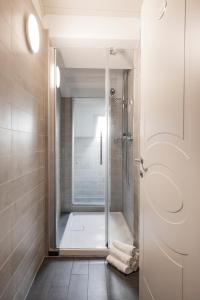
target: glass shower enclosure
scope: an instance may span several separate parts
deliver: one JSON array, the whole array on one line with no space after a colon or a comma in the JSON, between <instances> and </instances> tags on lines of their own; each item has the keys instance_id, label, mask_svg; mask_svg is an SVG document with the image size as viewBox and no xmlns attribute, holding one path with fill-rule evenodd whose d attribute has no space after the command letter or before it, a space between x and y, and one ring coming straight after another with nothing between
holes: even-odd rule
<instances>
[{"instance_id":1,"label":"glass shower enclosure","mask_svg":"<svg viewBox=\"0 0 200 300\"><path fill-rule=\"evenodd\" d=\"M60 64L61 74L61 87L56 89L56 67L60 63L59 52L52 48L50 52L50 68L48 118L48 158L49 178L48 182L49 198L48 206L49 212L49 251L58 251L62 255L69 255L73 254L82 255L105 255L113 240L118 240L133 244L133 213L134 209L133 204L133 80L133 50L118 50L108 49L104 50L105 65L100 69L68 69Z\"/></svg>"}]
</instances>

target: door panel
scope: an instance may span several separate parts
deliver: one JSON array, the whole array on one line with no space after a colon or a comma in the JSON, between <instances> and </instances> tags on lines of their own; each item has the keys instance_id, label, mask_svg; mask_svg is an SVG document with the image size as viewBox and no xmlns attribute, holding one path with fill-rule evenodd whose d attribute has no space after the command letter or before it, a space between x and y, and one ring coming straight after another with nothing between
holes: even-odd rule
<instances>
[{"instance_id":1,"label":"door panel","mask_svg":"<svg viewBox=\"0 0 200 300\"><path fill-rule=\"evenodd\" d=\"M143 57L145 66L149 71L143 73L143 80L148 81L148 75L151 71L151 79L145 89L145 94L150 100L146 102L145 109L145 121L148 125L145 129L145 136L148 141L157 135L169 134L183 139L184 130L183 125L184 103L184 51L185 17L185 2L180 0L178 1L168 1L166 11L162 19L159 19L159 14L160 8L165 1L157 0L149 1L150 5L144 5L144 14L148 14L148 18L143 26L143 33L149 36L143 40L143 48L148 49Z\"/></svg>"},{"instance_id":2,"label":"door panel","mask_svg":"<svg viewBox=\"0 0 200 300\"><path fill-rule=\"evenodd\" d=\"M182 260L181 256L177 254L173 251L168 248L165 244L160 242L147 230L145 232L144 253L145 251L144 260L144 271L146 275L146 280L150 288L151 294L153 295L153 299L158 299L167 300L171 299L182 300L182 285L183 275ZM152 277L152 270L154 270L154 273ZM157 287L159 282L159 288Z\"/></svg>"},{"instance_id":3,"label":"door panel","mask_svg":"<svg viewBox=\"0 0 200 300\"><path fill-rule=\"evenodd\" d=\"M199 209L199 190L196 184L196 172L200 165L200 160L196 155L196 148L199 148L199 141L198 128L195 122L196 115L194 107L200 112L200 105L197 101L197 94L193 93L188 97L187 93L192 88L199 92L199 88L189 83L188 73L190 68L188 64L190 53L187 48L189 44L186 38L187 31L186 22L186 1L179 0L175 1L145 0L142 11L141 74L141 155L144 160L144 166L147 170L141 169L145 175L141 181L141 238L140 243L141 249L140 300L146 300L150 299L161 300L198 299L193 289L189 295L191 279L195 282L195 273L191 268L191 262L195 261L194 248L200 246L193 237L199 219L196 214ZM191 10L195 11L195 1L187 1Z\"/></svg>"}]
</instances>

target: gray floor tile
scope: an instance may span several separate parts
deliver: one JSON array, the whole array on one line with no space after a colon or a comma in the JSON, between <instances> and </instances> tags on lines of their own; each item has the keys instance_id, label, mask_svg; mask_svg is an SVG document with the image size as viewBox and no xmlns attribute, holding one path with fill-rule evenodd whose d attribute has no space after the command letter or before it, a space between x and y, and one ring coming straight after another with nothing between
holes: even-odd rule
<instances>
[{"instance_id":1,"label":"gray floor tile","mask_svg":"<svg viewBox=\"0 0 200 300\"><path fill-rule=\"evenodd\" d=\"M72 273L74 275L88 275L88 264L89 266L88 260L82 259L75 259L73 264Z\"/></svg>"},{"instance_id":2,"label":"gray floor tile","mask_svg":"<svg viewBox=\"0 0 200 300\"><path fill-rule=\"evenodd\" d=\"M87 300L88 281L88 275L72 275L71 278L69 287L68 291L67 300Z\"/></svg>"},{"instance_id":3,"label":"gray floor tile","mask_svg":"<svg viewBox=\"0 0 200 300\"><path fill-rule=\"evenodd\" d=\"M128 276L124 275L106 263L105 264L105 259L78 259L54 258L45 259L36 277L28 295L26 300L139 300L138 292L139 280L138 272L132 274Z\"/></svg>"},{"instance_id":4,"label":"gray floor tile","mask_svg":"<svg viewBox=\"0 0 200 300\"><path fill-rule=\"evenodd\" d=\"M138 290L139 283L138 278L138 272L134 273L130 275L125 275L121 273L109 265L106 265L106 278L107 282L108 296L109 300L120 300L124 299L129 300L137 300L139 299Z\"/></svg>"},{"instance_id":5,"label":"gray floor tile","mask_svg":"<svg viewBox=\"0 0 200 300\"><path fill-rule=\"evenodd\" d=\"M97 263L99 264L90 264L89 267L89 273L88 292L88 300L108 300L107 293L106 274L105 269L105 265L101 263Z\"/></svg>"},{"instance_id":6,"label":"gray floor tile","mask_svg":"<svg viewBox=\"0 0 200 300\"><path fill-rule=\"evenodd\" d=\"M47 299L50 300L67 300L67 288L65 287L60 287L54 286L49 289Z\"/></svg>"},{"instance_id":7,"label":"gray floor tile","mask_svg":"<svg viewBox=\"0 0 200 300\"><path fill-rule=\"evenodd\" d=\"M105 264L105 259L103 258L98 258L96 259L91 259L89 260L89 264Z\"/></svg>"}]
</instances>

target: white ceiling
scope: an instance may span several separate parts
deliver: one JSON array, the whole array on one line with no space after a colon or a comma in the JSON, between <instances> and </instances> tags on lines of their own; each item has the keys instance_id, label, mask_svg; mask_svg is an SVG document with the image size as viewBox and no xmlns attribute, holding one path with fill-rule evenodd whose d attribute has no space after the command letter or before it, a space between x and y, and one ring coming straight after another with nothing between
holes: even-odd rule
<instances>
[{"instance_id":1,"label":"white ceiling","mask_svg":"<svg viewBox=\"0 0 200 300\"><path fill-rule=\"evenodd\" d=\"M107 58L106 49L100 48L72 48L59 48L59 54L62 58L62 62L61 67L73 69L105 69L106 65ZM125 50L119 49L116 55L109 55L109 67L112 69L133 69L133 50Z\"/></svg>"},{"instance_id":2,"label":"white ceiling","mask_svg":"<svg viewBox=\"0 0 200 300\"><path fill-rule=\"evenodd\" d=\"M51 14L77 15L94 16L120 17L139 16L142 0L83 0L40 0L43 10L44 15Z\"/></svg>"}]
</instances>

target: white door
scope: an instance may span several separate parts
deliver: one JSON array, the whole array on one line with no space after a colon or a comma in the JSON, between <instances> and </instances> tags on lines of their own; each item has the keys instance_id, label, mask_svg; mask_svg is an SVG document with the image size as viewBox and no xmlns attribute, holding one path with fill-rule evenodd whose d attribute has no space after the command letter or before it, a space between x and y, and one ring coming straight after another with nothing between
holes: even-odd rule
<instances>
[{"instance_id":1,"label":"white door","mask_svg":"<svg viewBox=\"0 0 200 300\"><path fill-rule=\"evenodd\" d=\"M143 178L141 178L141 209L140 232L141 260L140 271L140 300L200 300L200 161L200 14L200 0L144 0L142 12L141 74L141 155L144 161L143 166Z\"/></svg>"}]
</instances>

